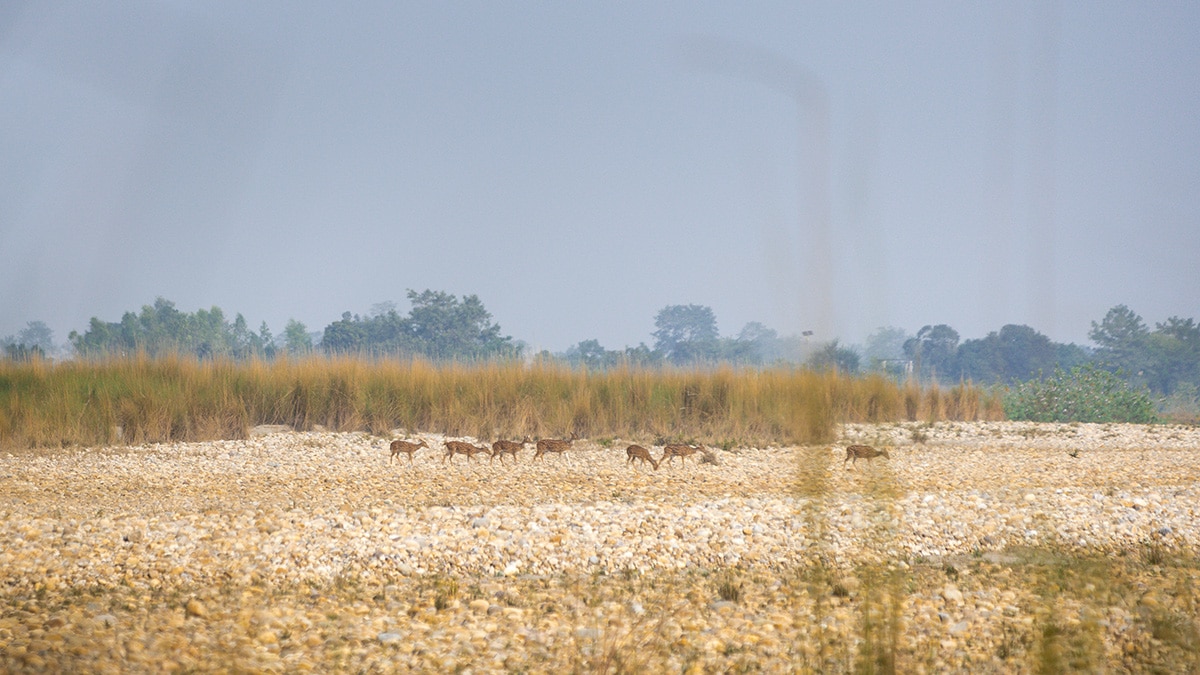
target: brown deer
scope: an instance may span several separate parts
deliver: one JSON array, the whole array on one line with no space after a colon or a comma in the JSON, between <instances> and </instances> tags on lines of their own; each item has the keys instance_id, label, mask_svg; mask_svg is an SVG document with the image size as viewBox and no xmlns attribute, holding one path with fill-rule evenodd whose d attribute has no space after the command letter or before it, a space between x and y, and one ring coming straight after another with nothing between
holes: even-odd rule
<instances>
[{"instance_id":1,"label":"brown deer","mask_svg":"<svg viewBox=\"0 0 1200 675\"><path fill-rule=\"evenodd\" d=\"M424 447L429 447L423 438L417 443L399 440L392 441L390 445L390 451L389 464L393 459L397 459L400 453L406 453L410 462L413 463L413 455L417 449Z\"/></svg>"},{"instance_id":2,"label":"brown deer","mask_svg":"<svg viewBox=\"0 0 1200 675\"><path fill-rule=\"evenodd\" d=\"M669 444L664 447L664 453L661 462L671 461L676 457L680 458L682 463L686 463L686 458L694 454L703 450L703 445L696 446L677 444Z\"/></svg>"},{"instance_id":3,"label":"brown deer","mask_svg":"<svg viewBox=\"0 0 1200 675\"><path fill-rule=\"evenodd\" d=\"M659 467L659 461L653 458L647 449L637 444L628 446L627 451L627 462L632 464L635 459L641 460L644 463L650 463L656 471Z\"/></svg>"},{"instance_id":4,"label":"brown deer","mask_svg":"<svg viewBox=\"0 0 1200 675\"><path fill-rule=\"evenodd\" d=\"M579 438L575 432L572 432L571 437L565 440L551 439L542 439L537 441L534 459L541 458L547 452L562 454L571 448L573 441Z\"/></svg>"},{"instance_id":5,"label":"brown deer","mask_svg":"<svg viewBox=\"0 0 1200 675\"><path fill-rule=\"evenodd\" d=\"M846 448L846 457L843 463L844 465L849 461L853 460L852 464L856 464L858 458L862 458L869 461L875 457L880 456L890 459L887 450L878 450L872 447L863 445L851 445Z\"/></svg>"},{"instance_id":6,"label":"brown deer","mask_svg":"<svg viewBox=\"0 0 1200 675\"><path fill-rule=\"evenodd\" d=\"M443 463L452 459L455 454L463 454L467 456L469 462L474 455L483 452L488 452L487 446L476 446L469 443L458 441L445 441L444 446L446 451L443 457Z\"/></svg>"},{"instance_id":7,"label":"brown deer","mask_svg":"<svg viewBox=\"0 0 1200 675\"><path fill-rule=\"evenodd\" d=\"M517 453L525 447L531 441L527 436L521 441L498 440L492 444L491 453L491 462L499 457L503 464L503 454L511 454L515 462L517 457Z\"/></svg>"}]
</instances>

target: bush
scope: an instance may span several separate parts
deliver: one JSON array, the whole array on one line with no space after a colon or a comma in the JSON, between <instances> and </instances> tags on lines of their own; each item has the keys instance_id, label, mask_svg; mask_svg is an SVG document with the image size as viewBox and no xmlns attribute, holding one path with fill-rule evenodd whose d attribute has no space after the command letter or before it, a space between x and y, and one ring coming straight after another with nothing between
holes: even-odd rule
<instances>
[{"instance_id":1,"label":"bush","mask_svg":"<svg viewBox=\"0 0 1200 675\"><path fill-rule=\"evenodd\" d=\"M1040 422L1118 422L1147 423L1155 421L1154 406L1147 391L1135 389L1115 374L1092 365L1073 368L1067 372L1057 368L1051 377L1027 381L1009 390L1004 397L1004 408L1009 419Z\"/></svg>"},{"instance_id":2,"label":"bush","mask_svg":"<svg viewBox=\"0 0 1200 675\"><path fill-rule=\"evenodd\" d=\"M1170 395L1166 396L1159 402L1158 411L1164 417L1174 422L1181 423L1195 423L1200 422L1200 390L1195 383L1187 382L1181 382Z\"/></svg>"}]
</instances>

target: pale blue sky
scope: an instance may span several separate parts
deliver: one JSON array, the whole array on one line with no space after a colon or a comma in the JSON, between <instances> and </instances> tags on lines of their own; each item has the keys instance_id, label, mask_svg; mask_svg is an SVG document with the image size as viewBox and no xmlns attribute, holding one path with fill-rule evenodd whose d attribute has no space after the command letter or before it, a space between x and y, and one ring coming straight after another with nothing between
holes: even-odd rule
<instances>
[{"instance_id":1,"label":"pale blue sky","mask_svg":"<svg viewBox=\"0 0 1200 675\"><path fill-rule=\"evenodd\" d=\"M947 323L969 340L1011 323L1027 324L1059 341L1087 344L1087 329L1115 304L1127 304L1151 324L1173 316L1200 318L1200 2L1036 2L471 3L147 2L7 2L0 6L0 336L16 334L31 320L46 321L60 343L95 316L111 322L163 295L187 312L215 305L280 333L291 317L318 331L346 311L366 314L374 304L393 300L406 313L406 288L478 295L507 334L554 352L593 337L610 349L650 342L655 312L669 304L712 306L723 336L757 320L785 334L814 329L817 338L859 342L877 327ZM812 116L827 112L827 144Z\"/></svg>"}]
</instances>

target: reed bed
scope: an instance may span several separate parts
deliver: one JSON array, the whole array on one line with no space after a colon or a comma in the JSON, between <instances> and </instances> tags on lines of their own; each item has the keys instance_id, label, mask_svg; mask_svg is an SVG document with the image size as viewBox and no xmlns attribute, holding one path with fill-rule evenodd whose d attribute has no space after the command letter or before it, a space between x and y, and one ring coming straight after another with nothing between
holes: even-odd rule
<instances>
[{"instance_id":1,"label":"reed bed","mask_svg":"<svg viewBox=\"0 0 1200 675\"><path fill-rule=\"evenodd\" d=\"M999 398L967 382L948 389L898 383L877 375L861 377L795 368L759 369L655 369L623 367L593 373L547 361L449 364L354 357L317 357L243 362L140 356L128 358L87 361L0 363L0 443L11 449L245 438L252 426L277 423L297 430L366 431L383 436L399 428L481 438L566 436L573 431L583 437L700 441L713 444L752 443L810 444L831 441L840 422L1003 419Z\"/></svg>"}]
</instances>

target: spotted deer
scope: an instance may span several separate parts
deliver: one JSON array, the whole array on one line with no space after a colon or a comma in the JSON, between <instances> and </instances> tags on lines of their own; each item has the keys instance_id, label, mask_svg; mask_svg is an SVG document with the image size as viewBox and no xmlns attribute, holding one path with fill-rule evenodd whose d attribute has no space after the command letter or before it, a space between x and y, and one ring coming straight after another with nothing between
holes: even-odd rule
<instances>
[{"instance_id":1,"label":"spotted deer","mask_svg":"<svg viewBox=\"0 0 1200 675\"><path fill-rule=\"evenodd\" d=\"M847 461L856 464L858 458L862 458L869 461L875 457L880 456L890 459L887 450L879 450L869 446L861 445L851 445L846 448L846 457L843 463L844 467Z\"/></svg>"},{"instance_id":2,"label":"spotted deer","mask_svg":"<svg viewBox=\"0 0 1200 675\"><path fill-rule=\"evenodd\" d=\"M573 441L579 438L577 434L572 432L571 437L565 440L551 439L542 439L537 441L534 459L542 458L546 452L561 454L570 449Z\"/></svg>"},{"instance_id":3,"label":"spotted deer","mask_svg":"<svg viewBox=\"0 0 1200 675\"><path fill-rule=\"evenodd\" d=\"M675 457L679 457L682 463L686 463L686 458L703 450L703 445L695 446L679 444L669 444L664 447L663 457L660 462L672 461Z\"/></svg>"},{"instance_id":4,"label":"spotted deer","mask_svg":"<svg viewBox=\"0 0 1200 675\"><path fill-rule=\"evenodd\" d=\"M445 453L443 457L443 463L448 460L452 461L454 454L463 454L467 456L469 462L474 455L483 452L488 452L487 446L476 446L469 443L458 441L447 441L444 443Z\"/></svg>"},{"instance_id":5,"label":"spotted deer","mask_svg":"<svg viewBox=\"0 0 1200 675\"><path fill-rule=\"evenodd\" d=\"M391 441L389 463L393 460L398 458L400 453L406 453L410 462L413 463L413 454L419 449L423 447L427 448L429 447L424 439L416 443L400 440Z\"/></svg>"},{"instance_id":6,"label":"spotted deer","mask_svg":"<svg viewBox=\"0 0 1200 675\"><path fill-rule=\"evenodd\" d=\"M490 461L494 461L498 456L503 464L503 454L511 454L515 463L517 457L517 453L525 447L531 441L527 436L521 441L498 440L492 444Z\"/></svg>"},{"instance_id":7,"label":"spotted deer","mask_svg":"<svg viewBox=\"0 0 1200 675\"><path fill-rule=\"evenodd\" d=\"M627 451L627 463L633 463L635 459L640 460L644 463L650 463L656 471L659 467L659 461L653 458L647 449L637 444L628 446Z\"/></svg>"}]
</instances>

